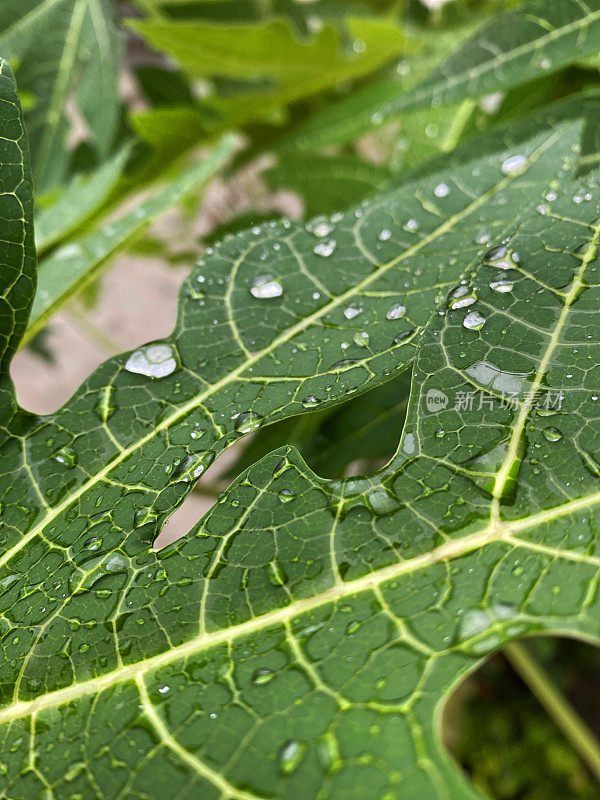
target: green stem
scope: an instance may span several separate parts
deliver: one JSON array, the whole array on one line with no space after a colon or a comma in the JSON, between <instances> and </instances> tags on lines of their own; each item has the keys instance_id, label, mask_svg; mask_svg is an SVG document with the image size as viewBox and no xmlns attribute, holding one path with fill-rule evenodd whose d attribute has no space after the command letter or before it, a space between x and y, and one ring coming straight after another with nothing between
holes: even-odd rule
<instances>
[{"instance_id":1,"label":"green stem","mask_svg":"<svg viewBox=\"0 0 600 800\"><path fill-rule=\"evenodd\" d=\"M548 674L531 653L527 646L517 643L506 644L503 652L509 662L565 736L596 778L600 782L600 743L591 730L560 692Z\"/></svg>"},{"instance_id":2,"label":"green stem","mask_svg":"<svg viewBox=\"0 0 600 800\"><path fill-rule=\"evenodd\" d=\"M117 343L107 334L91 322L88 315L81 308L71 303L66 309L69 316L87 338L111 356L121 353L124 348Z\"/></svg>"}]
</instances>

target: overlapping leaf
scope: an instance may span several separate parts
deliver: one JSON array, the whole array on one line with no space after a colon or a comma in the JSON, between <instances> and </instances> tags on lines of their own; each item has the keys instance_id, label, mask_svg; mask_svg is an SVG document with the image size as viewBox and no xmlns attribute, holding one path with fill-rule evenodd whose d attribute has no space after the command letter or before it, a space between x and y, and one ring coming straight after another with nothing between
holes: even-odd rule
<instances>
[{"instance_id":1,"label":"overlapping leaf","mask_svg":"<svg viewBox=\"0 0 600 800\"><path fill-rule=\"evenodd\" d=\"M151 110L137 115L136 128L155 142L163 124L175 118L184 119L198 131L210 131L245 124L250 121L276 118L275 113L289 103L335 86L342 81L357 78L372 71L399 54L404 49L404 37L397 26L386 20L355 17L349 17L345 22L356 49L345 48L339 30L328 24L307 39L301 39L285 19L274 18L250 25L226 25L208 22L156 20L132 21L130 25L154 47L171 56L191 75L197 78L223 78L238 82L221 95L210 96L197 108L175 108ZM173 131L162 132L169 142L173 137ZM186 132L176 132L181 136L191 136Z\"/></svg>"},{"instance_id":2,"label":"overlapping leaf","mask_svg":"<svg viewBox=\"0 0 600 800\"><path fill-rule=\"evenodd\" d=\"M593 179L573 184L581 126L544 127L528 141L455 164L344 214L303 227L284 222L257 228L225 241L193 270L182 291L178 323L171 338L104 363L57 414L38 419L5 403L0 465L2 497L0 731L0 789L6 798L48 796L259 798L471 798L477 796L440 746L442 700L456 681L503 641L534 631L566 632L598 640L598 396L598 260L600 191ZM415 359L409 412L397 455L376 475L331 483L312 473L293 448L281 448L247 469L185 540L157 554L150 546L165 519L220 449L259 425L328 405L387 380Z\"/></svg>"},{"instance_id":3,"label":"overlapping leaf","mask_svg":"<svg viewBox=\"0 0 600 800\"><path fill-rule=\"evenodd\" d=\"M403 81L386 79L367 86L326 109L303 125L289 141L290 146L311 150L330 144L348 141L369 130L413 109L428 106L446 106L468 97L477 98L489 93L499 92L559 69L586 54L594 54L600 47L600 4L598 0L582 3L577 0L532 0L491 20L419 85L406 91Z\"/></svg>"},{"instance_id":4,"label":"overlapping leaf","mask_svg":"<svg viewBox=\"0 0 600 800\"><path fill-rule=\"evenodd\" d=\"M0 52L17 68L20 91L28 94L31 107L26 116L36 188L39 193L53 188L62 182L67 173L69 157L67 139L76 118L81 127L88 126L91 143L101 157L107 156L114 138L119 106L117 86L122 48L120 35L114 25L112 3L108 0L3 0L0 9ZM75 105L70 110L69 101Z\"/></svg>"}]
</instances>

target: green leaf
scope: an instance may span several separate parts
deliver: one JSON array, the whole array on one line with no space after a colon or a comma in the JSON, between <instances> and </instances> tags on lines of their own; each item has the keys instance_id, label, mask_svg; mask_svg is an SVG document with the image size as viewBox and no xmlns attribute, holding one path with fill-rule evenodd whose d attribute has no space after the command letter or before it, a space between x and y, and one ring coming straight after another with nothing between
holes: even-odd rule
<instances>
[{"instance_id":1,"label":"green leaf","mask_svg":"<svg viewBox=\"0 0 600 800\"><path fill-rule=\"evenodd\" d=\"M265 176L272 185L293 190L302 197L304 204L304 214L310 217L320 214L330 214L337 210L345 208L374 193L389 183L391 176L390 172L386 167L373 164L351 155L330 157L300 154L290 154L266 171Z\"/></svg>"},{"instance_id":2,"label":"green leaf","mask_svg":"<svg viewBox=\"0 0 600 800\"><path fill-rule=\"evenodd\" d=\"M600 49L600 0L582 3L577 0L531 0L516 8L492 19L470 40L463 45L418 86L406 91L402 83L387 79L369 85L323 110L299 128L286 144L301 149L313 150L328 144L348 141L377 126L396 118L415 108L448 105L468 97L477 98L487 94L506 90L541 75L548 74Z\"/></svg>"},{"instance_id":3,"label":"green leaf","mask_svg":"<svg viewBox=\"0 0 600 800\"><path fill-rule=\"evenodd\" d=\"M599 186L593 180L574 184L580 124L542 128L518 149L500 147L466 162L448 157L444 169L340 215L305 227L287 222L262 226L226 240L197 265L183 287L177 326L170 338L105 362L56 414L36 418L2 396L0 605L4 658L0 663L0 789L7 800L41 796L292 798L473 798L478 796L442 749L439 727L443 700L457 681L502 642L534 631L565 632L598 641L597 424ZM294 448L281 448L247 470L184 541L158 553L151 546L163 523L218 452L259 425L326 407L387 380L414 361L410 406L399 450L388 466L371 476L328 482L309 470ZM473 391L517 394L515 407L444 407L439 399ZM536 393L564 392L563 409L537 408Z\"/></svg>"},{"instance_id":4,"label":"green leaf","mask_svg":"<svg viewBox=\"0 0 600 800\"><path fill-rule=\"evenodd\" d=\"M86 287L118 252L123 250L146 230L157 218L191 194L208 181L223 165L234 151L235 137L229 134L223 137L209 155L191 167L187 166L155 197L142 202L121 217L56 249L40 263L37 290L27 330L22 343L30 341L56 311L72 296Z\"/></svg>"},{"instance_id":5,"label":"green leaf","mask_svg":"<svg viewBox=\"0 0 600 800\"><path fill-rule=\"evenodd\" d=\"M39 254L50 248L73 231L93 215L106 199L121 175L130 151L130 147L124 147L89 175L76 174L60 196L52 201L44 204L35 216L35 233L36 247Z\"/></svg>"},{"instance_id":6,"label":"green leaf","mask_svg":"<svg viewBox=\"0 0 600 800\"><path fill-rule=\"evenodd\" d=\"M62 182L68 172L69 155L67 140L72 125L68 103L72 99L83 124L88 126L91 141L101 159L108 155L115 134L119 108L118 79L121 62L122 39L113 22L112 3L108 0L3 0L0 9L0 53L15 66L20 90L33 97L33 105L26 115L37 192L46 192Z\"/></svg>"},{"instance_id":7,"label":"green leaf","mask_svg":"<svg viewBox=\"0 0 600 800\"><path fill-rule=\"evenodd\" d=\"M5 378L11 358L26 327L30 302L35 290L36 273L35 250L33 244L33 201L28 149L19 102L11 69L5 60L0 59L0 156L2 192L0 196L0 374L0 403L4 403Z\"/></svg>"},{"instance_id":8,"label":"green leaf","mask_svg":"<svg viewBox=\"0 0 600 800\"><path fill-rule=\"evenodd\" d=\"M242 81L239 91L231 96L215 96L206 100L204 106L214 119L212 127L233 127L257 119L268 119L280 107L336 85L342 81L359 77L374 70L394 57L404 49L404 38L398 27L387 20L349 17L344 21L356 50L345 49L338 29L328 23L310 39L300 39L285 19L273 18L263 22L241 25L191 21L129 21L130 26L144 37L149 44L173 57L189 74L197 78L225 77ZM145 120L155 112L148 112L143 115Z\"/></svg>"}]
</instances>

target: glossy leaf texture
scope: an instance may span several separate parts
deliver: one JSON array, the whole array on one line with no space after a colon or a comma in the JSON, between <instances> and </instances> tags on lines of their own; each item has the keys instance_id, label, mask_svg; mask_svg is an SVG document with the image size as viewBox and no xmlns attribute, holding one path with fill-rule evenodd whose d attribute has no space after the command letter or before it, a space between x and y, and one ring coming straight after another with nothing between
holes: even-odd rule
<instances>
[{"instance_id":1,"label":"glossy leaf texture","mask_svg":"<svg viewBox=\"0 0 600 800\"><path fill-rule=\"evenodd\" d=\"M445 697L457 681L504 641L542 630L599 640L597 508L599 443L598 258L600 191L595 176L577 180L580 122L541 126L529 138L506 131L485 154L446 160L443 172L427 175L347 212L303 226L285 221L256 227L222 243L200 261L182 287L178 321L172 336L105 362L57 413L37 418L2 396L0 608L0 793L7 798L97 796L115 798L393 798L398 795L467 800L478 796L440 744L440 720ZM403 373L413 368L411 395L399 449L388 465L373 475L330 481L313 473L293 447L283 446L248 467L185 539L158 553L151 546L163 523L218 453L241 436L274 421L328 407Z\"/></svg>"},{"instance_id":2,"label":"glossy leaf texture","mask_svg":"<svg viewBox=\"0 0 600 800\"><path fill-rule=\"evenodd\" d=\"M113 22L113 3L109 0L3 0L0 9L0 52L16 69L20 92L28 99L26 117L36 189L38 193L49 191L62 183L68 173L70 156L67 140L74 125L78 124L80 136L84 127L93 148L101 159L107 156L114 140L119 112L118 81L123 41Z\"/></svg>"},{"instance_id":3,"label":"glossy leaf texture","mask_svg":"<svg viewBox=\"0 0 600 800\"><path fill-rule=\"evenodd\" d=\"M478 98L484 95L506 90L557 70L585 55L596 53L600 47L600 3L596 0L583 3L578 0L531 0L492 19L472 38L465 43L418 85L406 90L404 80L382 79L331 105L301 126L288 140L285 146L308 150L348 141L409 111L425 107L442 108L469 97Z\"/></svg>"}]
</instances>

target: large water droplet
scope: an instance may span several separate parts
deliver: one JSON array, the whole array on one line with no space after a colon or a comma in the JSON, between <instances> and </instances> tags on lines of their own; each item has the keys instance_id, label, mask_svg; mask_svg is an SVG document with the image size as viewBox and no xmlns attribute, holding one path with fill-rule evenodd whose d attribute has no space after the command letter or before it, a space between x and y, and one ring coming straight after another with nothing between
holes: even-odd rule
<instances>
[{"instance_id":1,"label":"large water droplet","mask_svg":"<svg viewBox=\"0 0 600 800\"><path fill-rule=\"evenodd\" d=\"M279 297L283 294L283 290L280 284L276 281L272 275L263 275L256 277L249 289L252 296L258 299L266 299Z\"/></svg>"},{"instance_id":2,"label":"large water droplet","mask_svg":"<svg viewBox=\"0 0 600 800\"><path fill-rule=\"evenodd\" d=\"M243 412L238 415L235 421L234 427L236 431L245 434L250 432L260 427L263 422L263 417L255 413L256 412Z\"/></svg>"},{"instance_id":3,"label":"large water droplet","mask_svg":"<svg viewBox=\"0 0 600 800\"><path fill-rule=\"evenodd\" d=\"M159 379L167 376L175 371L178 365L175 351L171 344L164 343L154 343L142 347L136 350L130 355L125 367L130 372L144 375L153 379Z\"/></svg>"}]
</instances>

